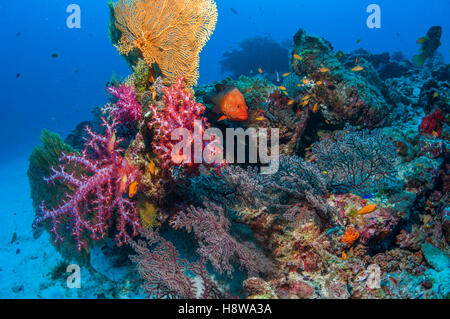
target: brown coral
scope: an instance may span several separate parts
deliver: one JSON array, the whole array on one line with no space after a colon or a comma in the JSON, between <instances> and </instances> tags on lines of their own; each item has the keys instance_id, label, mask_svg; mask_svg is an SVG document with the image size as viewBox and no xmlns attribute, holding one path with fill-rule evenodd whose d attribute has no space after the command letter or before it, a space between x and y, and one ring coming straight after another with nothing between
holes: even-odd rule
<instances>
[{"instance_id":1,"label":"brown coral","mask_svg":"<svg viewBox=\"0 0 450 319\"><path fill-rule=\"evenodd\" d=\"M199 53L209 39L215 27L217 20L217 9L214 0L120 0L113 5L116 21L116 26L123 35L116 47L121 54L127 55L131 52L138 50L148 65L153 67L156 63L163 75L165 84L170 85L174 84L177 78L184 76L189 86L196 85L198 79Z\"/></svg>"}]
</instances>

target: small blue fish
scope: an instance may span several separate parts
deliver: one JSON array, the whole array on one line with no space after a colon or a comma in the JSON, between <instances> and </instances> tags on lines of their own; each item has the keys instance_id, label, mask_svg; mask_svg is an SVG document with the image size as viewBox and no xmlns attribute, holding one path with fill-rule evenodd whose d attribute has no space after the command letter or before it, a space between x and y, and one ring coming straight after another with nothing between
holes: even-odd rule
<instances>
[{"instance_id":1,"label":"small blue fish","mask_svg":"<svg viewBox=\"0 0 450 319\"><path fill-rule=\"evenodd\" d=\"M362 195L362 198L365 199L370 199L374 197L374 195L372 194L368 194L370 193Z\"/></svg>"},{"instance_id":2,"label":"small blue fish","mask_svg":"<svg viewBox=\"0 0 450 319\"><path fill-rule=\"evenodd\" d=\"M342 231L341 227L339 226L329 229L326 233L326 236L330 236L332 234L336 232L338 233Z\"/></svg>"}]
</instances>

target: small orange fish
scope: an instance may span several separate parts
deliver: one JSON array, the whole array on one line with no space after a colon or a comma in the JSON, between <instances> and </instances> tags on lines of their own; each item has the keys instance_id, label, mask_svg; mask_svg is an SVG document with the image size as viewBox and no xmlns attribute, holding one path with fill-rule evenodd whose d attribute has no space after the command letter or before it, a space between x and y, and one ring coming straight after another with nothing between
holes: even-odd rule
<instances>
[{"instance_id":1,"label":"small orange fish","mask_svg":"<svg viewBox=\"0 0 450 319\"><path fill-rule=\"evenodd\" d=\"M255 118L255 120L260 121L264 120L264 117L259 117Z\"/></svg>"},{"instance_id":2,"label":"small orange fish","mask_svg":"<svg viewBox=\"0 0 450 319\"><path fill-rule=\"evenodd\" d=\"M351 69L351 71L358 72L363 70L363 67L361 66L355 66L355 67Z\"/></svg>"},{"instance_id":3,"label":"small orange fish","mask_svg":"<svg viewBox=\"0 0 450 319\"><path fill-rule=\"evenodd\" d=\"M152 160L149 165L149 171L151 175L154 175L155 173L155 165L153 160Z\"/></svg>"},{"instance_id":4,"label":"small orange fish","mask_svg":"<svg viewBox=\"0 0 450 319\"><path fill-rule=\"evenodd\" d=\"M358 64L358 57L356 57L355 62L355 64Z\"/></svg>"},{"instance_id":5,"label":"small orange fish","mask_svg":"<svg viewBox=\"0 0 450 319\"><path fill-rule=\"evenodd\" d=\"M110 153L114 150L116 142L116 136L115 132L114 132L110 139L109 143L108 144L108 152Z\"/></svg>"},{"instance_id":6,"label":"small orange fish","mask_svg":"<svg viewBox=\"0 0 450 319\"><path fill-rule=\"evenodd\" d=\"M10 244L12 244L16 241L17 237L17 233L15 232L14 231Z\"/></svg>"},{"instance_id":7,"label":"small orange fish","mask_svg":"<svg viewBox=\"0 0 450 319\"><path fill-rule=\"evenodd\" d=\"M123 174L122 178L121 179L120 187L119 189L121 193L125 193L128 180L128 178L127 174Z\"/></svg>"},{"instance_id":8,"label":"small orange fish","mask_svg":"<svg viewBox=\"0 0 450 319\"><path fill-rule=\"evenodd\" d=\"M313 108L313 113L316 113L318 110L318 103L316 103Z\"/></svg>"},{"instance_id":9,"label":"small orange fish","mask_svg":"<svg viewBox=\"0 0 450 319\"><path fill-rule=\"evenodd\" d=\"M311 82L307 79L303 79L302 82L305 86L306 85L310 83Z\"/></svg>"},{"instance_id":10,"label":"small orange fish","mask_svg":"<svg viewBox=\"0 0 450 319\"><path fill-rule=\"evenodd\" d=\"M364 215L369 214L373 212L378 209L378 206L374 204L370 205L368 205L364 207L356 213L358 214L356 215Z\"/></svg>"},{"instance_id":11,"label":"small orange fish","mask_svg":"<svg viewBox=\"0 0 450 319\"><path fill-rule=\"evenodd\" d=\"M309 100L311 96L309 94L305 96L301 99L304 100L302 101Z\"/></svg>"},{"instance_id":12,"label":"small orange fish","mask_svg":"<svg viewBox=\"0 0 450 319\"><path fill-rule=\"evenodd\" d=\"M227 119L231 121L246 121L248 118L248 107L246 103L245 99L243 95L236 87L222 84L218 84L215 86L216 90L216 94L210 95L204 97L204 102L210 104L214 104L214 111L218 114L223 114L218 121L221 121Z\"/></svg>"},{"instance_id":13,"label":"small orange fish","mask_svg":"<svg viewBox=\"0 0 450 319\"><path fill-rule=\"evenodd\" d=\"M289 76L291 73L289 72L290 73L285 73L281 76L285 77Z\"/></svg>"},{"instance_id":14,"label":"small orange fish","mask_svg":"<svg viewBox=\"0 0 450 319\"><path fill-rule=\"evenodd\" d=\"M301 87L302 85L301 84L297 84L297 87Z\"/></svg>"},{"instance_id":15,"label":"small orange fish","mask_svg":"<svg viewBox=\"0 0 450 319\"><path fill-rule=\"evenodd\" d=\"M135 181L132 183L131 184L129 188L129 197L132 198L134 197L137 192L138 187L138 183L139 182Z\"/></svg>"},{"instance_id":16,"label":"small orange fish","mask_svg":"<svg viewBox=\"0 0 450 319\"><path fill-rule=\"evenodd\" d=\"M278 88L283 91L286 91L287 90L286 87L282 86L279 86Z\"/></svg>"},{"instance_id":17,"label":"small orange fish","mask_svg":"<svg viewBox=\"0 0 450 319\"><path fill-rule=\"evenodd\" d=\"M348 258L347 254L343 251L342 254L342 258L343 260L347 260Z\"/></svg>"},{"instance_id":18,"label":"small orange fish","mask_svg":"<svg viewBox=\"0 0 450 319\"><path fill-rule=\"evenodd\" d=\"M324 83L322 81L319 81L315 83L320 86L321 85Z\"/></svg>"},{"instance_id":19,"label":"small orange fish","mask_svg":"<svg viewBox=\"0 0 450 319\"><path fill-rule=\"evenodd\" d=\"M294 100L289 100L288 102L288 106L292 106L295 102Z\"/></svg>"},{"instance_id":20,"label":"small orange fish","mask_svg":"<svg viewBox=\"0 0 450 319\"><path fill-rule=\"evenodd\" d=\"M330 121L329 120L325 120L326 125L327 124L330 124Z\"/></svg>"},{"instance_id":21,"label":"small orange fish","mask_svg":"<svg viewBox=\"0 0 450 319\"><path fill-rule=\"evenodd\" d=\"M307 106L309 104L309 100L306 100L303 102L302 103L303 106Z\"/></svg>"},{"instance_id":22,"label":"small orange fish","mask_svg":"<svg viewBox=\"0 0 450 319\"><path fill-rule=\"evenodd\" d=\"M422 37L418 39L416 43L419 44L421 44L428 40L428 38L426 37Z\"/></svg>"},{"instance_id":23,"label":"small orange fish","mask_svg":"<svg viewBox=\"0 0 450 319\"><path fill-rule=\"evenodd\" d=\"M258 71L261 75L263 72L264 71L260 68L258 68Z\"/></svg>"},{"instance_id":24,"label":"small orange fish","mask_svg":"<svg viewBox=\"0 0 450 319\"><path fill-rule=\"evenodd\" d=\"M293 57L298 60L302 60L303 58L297 54L294 54Z\"/></svg>"},{"instance_id":25,"label":"small orange fish","mask_svg":"<svg viewBox=\"0 0 450 319\"><path fill-rule=\"evenodd\" d=\"M330 71L330 69L323 67L320 69L321 74L322 73L326 73Z\"/></svg>"}]
</instances>

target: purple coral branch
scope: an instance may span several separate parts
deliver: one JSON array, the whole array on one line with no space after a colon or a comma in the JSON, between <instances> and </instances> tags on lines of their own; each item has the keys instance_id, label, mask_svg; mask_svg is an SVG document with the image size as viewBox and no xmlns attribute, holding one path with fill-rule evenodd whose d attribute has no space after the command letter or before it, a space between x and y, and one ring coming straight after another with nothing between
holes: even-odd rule
<instances>
[{"instance_id":1,"label":"purple coral branch","mask_svg":"<svg viewBox=\"0 0 450 319\"><path fill-rule=\"evenodd\" d=\"M197 238L200 246L198 253L204 258L208 259L216 270L221 273L226 272L231 278L234 268L231 264L231 260L236 257L242 268L246 268L250 276L256 276L261 272L268 272L272 266L268 259L251 244L239 242L233 237L229 233L231 222L225 217L223 208L211 202L205 201L204 204L205 208L196 208L192 206L181 212L176 215L171 224L176 229L184 228L189 232L193 232Z\"/></svg>"},{"instance_id":2,"label":"purple coral branch","mask_svg":"<svg viewBox=\"0 0 450 319\"><path fill-rule=\"evenodd\" d=\"M107 133L103 136L95 133L89 128L85 128L89 136L85 143L86 149L79 155L62 154L58 168L51 168L53 174L45 180L49 183L53 183L58 180L71 185L74 189L73 193L66 193L66 199L57 208L48 208L43 201L40 206L40 211L33 224L36 227L46 221L51 221L51 231L55 237L55 244L64 240L60 227L64 219L63 225L70 230L70 235L75 239L78 251L87 246L87 237L96 240L104 238L109 228L116 218L117 222L117 231L116 240L119 246L127 242L132 237L137 235L140 228L138 213L134 203L123 196L124 186L128 187L132 182L139 179L139 173L121 154L121 150L116 147L119 140L115 140L115 128L119 122L108 123L102 118ZM121 185L121 180L127 180L127 185ZM95 159L90 157L95 154ZM131 228L131 236L128 229ZM127 178L123 178L126 174Z\"/></svg>"}]
</instances>

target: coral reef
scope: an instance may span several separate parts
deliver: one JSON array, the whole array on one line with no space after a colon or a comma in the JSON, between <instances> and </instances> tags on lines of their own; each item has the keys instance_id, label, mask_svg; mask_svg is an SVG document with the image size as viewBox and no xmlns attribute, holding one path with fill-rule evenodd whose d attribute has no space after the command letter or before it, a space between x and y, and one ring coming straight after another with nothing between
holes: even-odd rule
<instances>
[{"instance_id":1,"label":"coral reef","mask_svg":"<svg viewBox=\"0 0 450 319\"><path fill-rule=\"evenodd\" d=\"M291 52L268 38L259 37L241 42L241 49L228 51L220 63L234 77L197 87L199 53L214 29L217 17L216 4L211 0L120 0L111 5L110 38L134 70L128 79L107 84L110 101L103 109L104 120L97 109L93 121L80 123L67 139L69 145L45 130L41 138L43 143L30 157L29 177L37 215L34 226L45 224L53 234L56 241L86 252L107 247L108 257L129 270L128 254L137 268L138 281L149 298L220 298L229 297L264 298L449 298L450 186L449 126L448 122L450 75L438 52L439 29L432 28L423 43L420 68L399 53L372 54L364 49L346 53L334 51L332 44L323 38L309 35L301 28L295 35ZM260 172L263 162L228 163L213 161L224 151L212 140L203 139L206 130L214 127L224 135L229 129L260 130L259 138L276 136L272 128L279 128L280 156L274 159L278 168L272 175ZM217 88L226 86L240 90L248 108L246 121L220 121L209 103ZM179 128L187 135L185 149L179 149L181 136L174 140L171 135ZM248 138L231 151L248 146L254 141ZM201 153L202 161L196 160L194 144ZM275 144L266 148L273 155ZM139 287L127 285L137 292Z\"/></svg>"}]
</instances>

